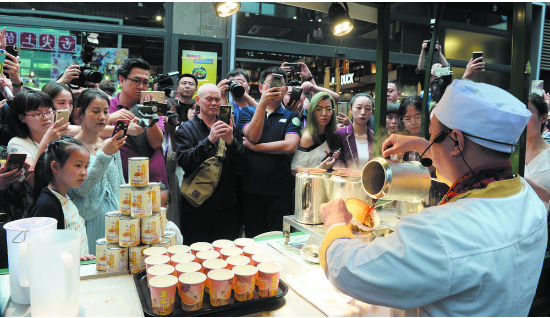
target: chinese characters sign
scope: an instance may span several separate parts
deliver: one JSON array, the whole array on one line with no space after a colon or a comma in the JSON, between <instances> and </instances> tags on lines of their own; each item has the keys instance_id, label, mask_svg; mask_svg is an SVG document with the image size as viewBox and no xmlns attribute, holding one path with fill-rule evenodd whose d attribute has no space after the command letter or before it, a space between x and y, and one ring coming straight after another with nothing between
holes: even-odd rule
<instances>
[{"instance_id":1,"label":"chinese characters sign","mask_svg":"<svg viewBox=\"0 0 550 318\"><path fill-rule=\"evenodd\" d=\"M70 53L74 53L77 51L76 36L50 34L46 33L41 33L17 31L6 31L6 45L18 45L23 49L36 49L50 51L57 51Z\"/></svg>"}]
</instances>

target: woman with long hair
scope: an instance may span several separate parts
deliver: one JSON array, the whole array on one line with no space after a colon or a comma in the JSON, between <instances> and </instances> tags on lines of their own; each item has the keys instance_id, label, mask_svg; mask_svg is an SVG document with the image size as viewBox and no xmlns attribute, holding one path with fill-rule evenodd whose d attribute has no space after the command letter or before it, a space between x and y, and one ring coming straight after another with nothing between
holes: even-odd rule
<instances>
[{"instance_id":1,"label":"woman with long hair","mask_svg":"<svg viewBox=\"0 0 550 318\"><path fill-rule=\"evenodd\" d=\"M74 105L73 106L74 97L72 92L69 87L63 84L55 82L48 82L42 89L42 91L50 96L52 100L55 110L65 109L69 110L69 114L72 114ZM75 124L71 116L70 120L71 124Z\"/></svg>"},{"instance_id":2,"label":"woman with long hair","mask_svg":"<svg viewBox=\"0 0 550 318\"><path fill-rule=\"evenodd\" d=\"M334 99L327 92L321 92L314 95L310 101L309 108L310 113L307 117L306 125L302 132L300 143L294 155L291 165L291 169L295 174L299 168L319 168L329 170L337 159L340 153L338 150L331 157L325 158L331 150L329 146L332 142L336 128L335 103Z\"/></svg>"}]
</instances>

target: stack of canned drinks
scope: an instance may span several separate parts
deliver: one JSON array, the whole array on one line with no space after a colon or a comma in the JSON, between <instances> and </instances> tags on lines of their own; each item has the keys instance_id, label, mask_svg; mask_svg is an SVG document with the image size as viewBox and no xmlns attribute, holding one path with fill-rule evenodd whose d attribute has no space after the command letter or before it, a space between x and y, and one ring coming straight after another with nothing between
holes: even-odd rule
<instances>
[{"instance_id":1,"label":"stack of canned drinks","mask_svg":"<svg viewBox=\"0 0 550 318\"><path fill-rule=\"evenodd\" d=\"M104 270L108 272L118 272L130 269L131 273L136 273L145 268L143 252L146 248L157 246L168 248L176 243L176 233L172 231L165 231L166 219L166 209L161 206L161 194L160 183L149 183L149 159L145 157L134 157L129 159L129 184L120 185L119 192L119 210L106 213L105 218L105 237L96 241L96 270Z\"/></svg>"}]
</instances>

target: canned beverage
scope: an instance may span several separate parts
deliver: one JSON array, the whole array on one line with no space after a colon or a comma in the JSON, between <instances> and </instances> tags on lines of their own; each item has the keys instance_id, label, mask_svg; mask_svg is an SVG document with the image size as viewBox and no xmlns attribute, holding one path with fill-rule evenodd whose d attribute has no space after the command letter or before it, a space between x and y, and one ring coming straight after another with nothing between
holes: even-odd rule
<instances>
[{"instance_id":1,"label":"canned beverage","mask_svg":"<svg viewBox=\"0 0 550 318\"><path fill-rule=\"evenodd\" d=\"M96 269L101 271L105 271L107 268L107 247L108 243L105 238L101 238L97 240L96 241Z\"/></svg>"},{"instance_id":2,"label":"canned beverage","mask_svg":"<svg viewBox=\"0 0 550 318\"><path fill-rule=\"evenodd\" d=\"M135 218L128 216L122 215L119 220L119 246L125 247L136 246L140 244L140 218Z\"/></svg>"},{"instance_id":3,"label":"canned beverage","mask_svg":"<svg viewBox=\"0 0 550 318\"><path fill-rule=\"evenodd\" d=\"M134 186L131 191L132 202L131 211L131 217L143 217L152 215L151 202L151 192L149 187L143 187L139 188Z\"/></svg>"},{"instance_id":4,"label":"canned beverage","mask_svg":"<svg viewBox=\"0 0 550 318\"><path fill-rule=\"evenodd\" d=\"M161 228L160 213L153 213L151 216L142 218L141 223L141 242L145 244L157 243L161 241Z\"/></svg>"},{"instance_id":5,"label":"canned beverage","mask_svg":"<svg viewBox=\"0 0 550 318\"><path fill-rule=\"evenodd\" d=\"M112 211L114 212L109 212L105 214L105 238L108 243L118 243L119 241L119 218L121 214L121 213L117 211Z\"/></svg>"},{"instance_id":6,"label":"canned beverage","mask_svg":"<svg viewBox=\"0 0 550 318\"><path fill-rule=\"evenodd\" d=\"M128 167L129 175L128 180L130 180L130 185L133 186L142 187L148 185L149 181L149 158L145 157L133 157L128 159L128 163L129 169Z\"/></svg>"},{"instance_id":7,"label":"canned beverage","mask_svg":"<svg viewBox=\"0 0 550 318\"><path fill-rule=\"evenodd\" d=\"M160 208L161 222L161 236L164 236L165 234L165 229L167 222L166 216L167 212L167 209L163 207Z\"/></svg>"},{"instance_id":8,"label":"canned beverage","mask_svg":"<svg viewBox=\"0 0 550 318\"><path fill-rule=\"evenodd\" d=\"M107 244L107 267L106 272L117 272L126 271L128 268L128 248L120 246L116 244Z\"/></svg>"},{"instance_id":9,"label":"canned beverage","mask_svg":"<svg viewBox=\"0 0 550 318\"><path fill-rule=\"evenodd\" d=\"M145 269L145 257L143 253L145 249L150 247L151 246L147 244L145 245L141 245L130 247L129 248L129 262L130 272L134 274L144 269Z\"/></svg>"},{"instance_id":10,"label":"canned beverage","mask_svg":"<svg viewBox=\"0 0 550 318\"><path fill-rule=\"evenodd\" d=\"M164 238L168 238L170 241L170 246L178 245L177 244L176 238L177 240L176 232L174 231L166 231L164 235L163 236Z\"/></svg>"},{"instance_id":11,"label":"canned beverage","mask_svg":"<svg viewBox=\"0 0 550 318\"><path fill-rule=\"evenodd\" d=\"M161 190L160 183L158 182L152 182L154 183L149 183L149 186L152 186L152 211L154 212L158 212L160 211L161 203Z\"/></svg>"},{"instance_id":12,"label":"canned beverage","mask_svg":"<svg viewBox=\"0 0 550 318\"><path fill-rule=\"evenodd\" d=\"M160 242L151 244L151 247L163 247L167 249L170 247L170 243L171 243L169 238L163 237L162 238Z\"/></svg>"},{"instance_id":13,"label":"canned beverage","mask_svg":"<svg viewBox=\"0 0 550 318\"><path fill-rule=\"evenodd\" d=\"M131 185L127 184L121 184L119 187L119 211L123 214L131 215L131 206L132 201L131 191L132 189Z\"/></svg>"}]
</instances>

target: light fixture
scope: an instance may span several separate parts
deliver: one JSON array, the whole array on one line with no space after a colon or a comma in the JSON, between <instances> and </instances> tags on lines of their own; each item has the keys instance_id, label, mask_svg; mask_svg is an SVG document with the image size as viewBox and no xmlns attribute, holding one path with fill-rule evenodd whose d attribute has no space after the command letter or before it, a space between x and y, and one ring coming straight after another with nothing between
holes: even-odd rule
<instances>
[{"instance_id":1,"label":"light fixture","mask_svg":"<svg viewBox=\"0 0 550 318\"><path fill-rule=\"evenodd\" d=\"M297 19L297 16L294 16L293 19Z\"/></svg>"},{"instance_id":2,"label":"light fixture","mask_svg":"<svg viewBox=\"0 0 550 318\"><path fill-rule=\"evenodd\" d=\"M332 27L333 34L336 36L341 36L345 35L349 33L353 30L353 23L349 15L349 10L347 5L344 1L345 10L338 2L333 2L329 9L329 19L331 23Z\"/></svg>"},{"instance_id":3,"label":"light fixture","mask_svg":"<svg viewBox=\"0 0 550 318\"><path fill-rule=\"evenodd\" d=\"M318 22L322 22L322 19L320 18L319 17Z\"/></svg>"},{"instance_id":4,"label":"light fixture","mask_svg":"<svg viewBox=\"0 0 550 318\"><path fill-rule=\"evenodd\" d=\"M240 2L214 2L213 4L217 15L220 17L228 17L234 14L240 10L241 4Z\"/></svg>"},{"instance_id":5,"label":"light fixture","mask_svg":"<svg viewBox=\"0 0 550 318\"><path fill-rule=\"evenodd\" d=\"M162 19L162 18L159 14L157 17L156 15L156 20L159 21L163 20Z\"/></svg>"}]
</instances>

